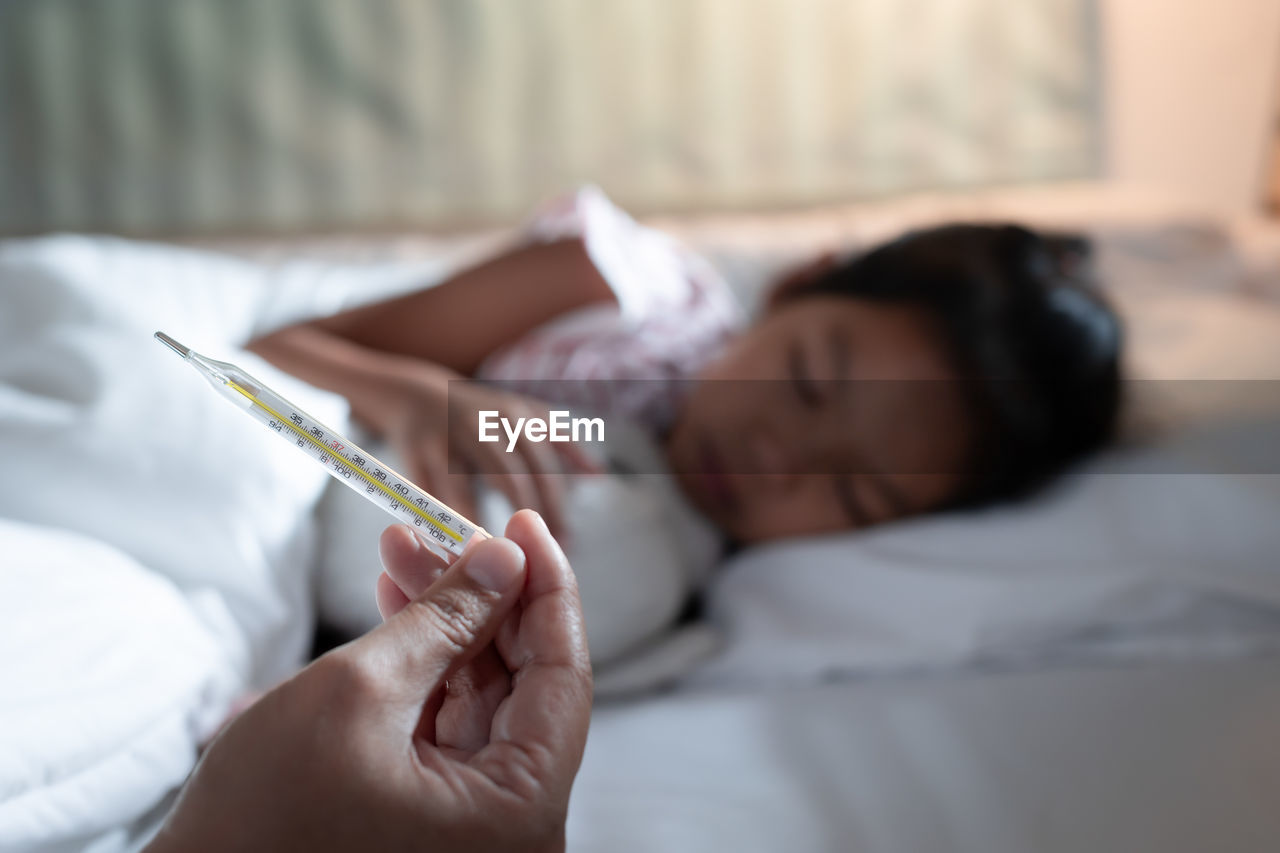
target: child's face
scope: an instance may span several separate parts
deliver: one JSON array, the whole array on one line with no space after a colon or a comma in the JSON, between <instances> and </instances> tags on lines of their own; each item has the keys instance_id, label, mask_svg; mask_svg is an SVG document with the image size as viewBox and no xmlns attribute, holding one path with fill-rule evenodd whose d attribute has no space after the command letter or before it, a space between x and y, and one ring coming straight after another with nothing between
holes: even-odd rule
<instances>
[{"instance_id":1,"label":"child's face","mask_svg":"<svg viewBox=\"0 0 1280 853\"><path fill-rule=\"evenodd\" d=\"M936 508L957 490L971 434L952 368L927 317L914 309L837 296L808 296L781 303L702 372L670 436L666 452L683 490L700 509L736 541L746 543L868 526Z\"/></svg>"}]
</instances>

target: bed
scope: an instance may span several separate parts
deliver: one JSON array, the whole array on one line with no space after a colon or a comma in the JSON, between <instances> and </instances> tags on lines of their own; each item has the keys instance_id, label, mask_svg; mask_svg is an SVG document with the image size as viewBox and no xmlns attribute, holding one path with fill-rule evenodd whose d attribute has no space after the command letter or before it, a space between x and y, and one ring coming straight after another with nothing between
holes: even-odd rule
<instances>
[{"instance_id":1,"label":"bed","mask_svg":"<svg viewBox=\"0 0 1280 853\"><path fill-rule=\"evenodd\" d=\"M822 247L862 245L914 225L949 219L1020 219L1048 227L1085 228L1096 240L1103 274L1129 320L1136 375L1165 380L1251 380L1245 395L1146 398L1128 445L1030 506L745 555L708 589L704 623L721 644L714 657L659 679L602 691L569 815L570 850L1271 850L1280 839L1275 794L1280 788L1280 542L1272 522L1280 505L1277 411L1243 405L1274 401L1280 362L1280 229L1262 220L1209 218L1191 207L1093 184L928 197L769 215L670 218L657 222L708 252L749 305L771 271ZM169 359L151 359L151 330L177 321L194 330L191 343L269 372L233 346L257 330L439 276L507 238L492 231L452 237L147 246L102 238L58 237L3 243L0 451L10 460L0 498L4 648L0 710L0 846L9 849L134 850L148 838L206 738L240 689L281 678L306 655L314 612L309 569L316 559L317 509L328 482L239 419ZM1264 442L1253 456L1144 457L1149 428L1167 436L1242 410ZM335 421L345 417L342 402L281 376L271 378ZM170 438L196 423L213 459L237 458L235 477ZM162 487L176 478L201 485L199 515L168 499ZM144 423L122 402L159 389L172 397ZM103 441L117 429L146 446L136 454ZM95 512L67 511L67 493ZM122 388L112 367L134 366Z\"/></svg>"},{"instance_id":2,"label":"bed","mask_svg":"<svg viewBox=\"0 0 1280 853\"><path fill-rule=\"evenodd\" d=\"M1086 232L1129 327L1131 398L1122 444L1028 505L747 552L715 577L687 643L600 670L590 739L567 816L570 851L708 850L1252 853L1280 850L1280 225L1205 207L1205 197L1241 210L1251 191L1275 66L1265 0L1221 4L958 0L923 16L916 3L771 0L743 10L723 0L455 4L446 0L212 2L0 2L0 141L0 235L0 256L0 792L0 850L123 852L145 845L205 743L245 688L268 687L305 661L325 598L316 574L331 546L327 478L223 403L150 338L156 329L245 367L335 426L348 418L345 403L282 374L238 347L271 327L433 281L509 239L508 224L549 194L590 178L636 212L723 210L648 219L705 252L750 309L775 271L822 250L861 247L915 226L950 220L1011 220ZM1151 193L1151 183L1201 190L1198 202ZM67 233L87 230L165 239L164 245Z\"/></svg>"}]
</instances>

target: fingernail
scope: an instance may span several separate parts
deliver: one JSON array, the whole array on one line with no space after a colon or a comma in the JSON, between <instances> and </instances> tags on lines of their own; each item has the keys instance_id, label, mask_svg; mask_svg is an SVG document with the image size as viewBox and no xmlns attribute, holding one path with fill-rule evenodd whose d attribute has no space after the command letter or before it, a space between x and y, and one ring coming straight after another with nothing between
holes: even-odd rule
<instances>
[{"instance_id":1,"label":"fingernail","mask_svg":"<svg viewBox=\"0 0 1280 853\"><path fill-rule=\"evenodd\" d=\"M551 537L551 531L546 521L540 513L533 511L533 513L542 531Z\"/></svg>"},{"instance_id":2,"label":"fingernail","mask_svg":"<svg viewBox=\"0 0 1280 853\"><path fill-rule=\"evenodd\" d=\"M470 578L483 587L496 592L504 591L511 586L523 569L524 557L523 552L511 541L504 539L493 539L492 544L486 543L477 547L466 564L465 571Z\"/></svg>"},{"instance_id":3,"label":"fingernail","mask_svg":"<svg viewBox=\"0 0 1280 853\"><path fill-rule=\"evenodd\" d=\"M482 534L477 531L470 536L464 545L460 556L467 554L471 550L482 542L490 538L488 535Z\"/></svg>"}]
</instances>

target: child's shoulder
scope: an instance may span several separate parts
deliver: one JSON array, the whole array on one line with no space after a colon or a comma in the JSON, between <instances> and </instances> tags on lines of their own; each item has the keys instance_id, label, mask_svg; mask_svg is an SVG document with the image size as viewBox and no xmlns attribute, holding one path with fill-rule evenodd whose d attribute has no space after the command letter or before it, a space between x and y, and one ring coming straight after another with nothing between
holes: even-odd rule
<instances>
[{"instance_id":1,"label":"child's shoulder","mask_svg":"<svg viewBox=\"0 0 1280 853\"><path fill-rule=\"evenodd\" d=\"M692 311L714 315L723 323L733 326L742 324L741 311L728 284L711 263L667 233L638 222L595 185L587 185L553 199L536 211L526 227L530 239L546 241L574 237L581 238L591 259L616 294L622 319L636 326L650 317L677 311Z\"/></svg>"},{"instance_id":2,"label":"child's shoulder","mask_svg":"<svg viewBox=\"0 0 1280 853\"><path fill-rule=\"evenodd\" d=\"M577 237L617 298L617 305L585 307L557 317L496 352L482 364L477 376L517 390L534 392L528 383L553 381L555 385L538 387L538 396L548 397L546 388L571 397L562 403L606 409L650 422L662 420L670 406L664 403L663 380L686 378L698 371L745 322L742 310L724 278L705 258L665 233L638 222L609 199L598 187L586 186L548 202L531 219L527 229L531 239L547 241Z\"/></svg>"}]
</instances>

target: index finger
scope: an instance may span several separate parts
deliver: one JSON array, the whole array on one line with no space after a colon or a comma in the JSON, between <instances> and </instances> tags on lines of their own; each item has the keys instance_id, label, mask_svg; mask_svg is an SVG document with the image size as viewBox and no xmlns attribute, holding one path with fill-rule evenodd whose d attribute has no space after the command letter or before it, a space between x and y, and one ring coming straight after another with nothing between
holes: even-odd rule
<instances>
[{"instance_id":1,"label":"index finger","mask_svg":"<svg viewBox=\"0 0 1280 853\"><path fill-rule=\"evenodd\" d=\"M556 445L555 451L567 465L571 467L575 473L600 474L605 472L605 466L600 460L588 453L585 448L574 442L567 442Z\"/></svg>"},{"instance_id":2,"label":"index finger","mask_svg":"<svg viewBox=\"0 0 1280 853\"><path fill-rule=\"evenodd\" d=\"M564 476L558 463L558 455L549 445L535 445L524 448L523 459L530 473L530 478L540 500L538 508L544 520L554 536L561 536L566 530L563 514L564 494Z\"/></svg>"},{"instance_id":3,"label":"index finger","mask_svg":"<svg viewBox=\"0 0 1280 853\"><path fill-rule=\"evenodd\" d=\"M520 603L518 627L500 632L497 647L512 675L513 689L494 717L489 744L478 753L471 763L502 787L527 796L543 793L566 798L583 755L590 717L592 693L591 671L576 580L565 556L537 513L525 510L512 517L505 534L525 552L527 576Z\"/></svg>"}]
</instances>

